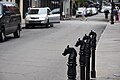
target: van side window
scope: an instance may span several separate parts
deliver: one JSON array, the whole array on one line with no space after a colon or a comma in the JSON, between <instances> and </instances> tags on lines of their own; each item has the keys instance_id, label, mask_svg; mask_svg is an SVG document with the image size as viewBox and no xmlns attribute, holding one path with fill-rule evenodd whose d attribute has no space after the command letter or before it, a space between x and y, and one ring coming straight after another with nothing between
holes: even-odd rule
<instances>
[{"instance_id":1,"label":"van side window","mask_svg":"<svg viewBox=\"0 0 120 80\"><path fill-rule=\"evenodd\" d=\"M4 16L2 20L1 18L1 22L9 23L10 19L10 17L8 16Z\"/></svg>"},{"instance_id":2,"label":"van side window","mask_svg":"<svg viewBox=\"0 0 120 80\"><path fill-rule=\"evenodd\" d=\"M10 12L5 5L4 7L3 5L3 9L5 13L10 13Z\"/></svg>"},{"instance_id":3,"label":"van side window","mask_svg":"<svg viewBox=\"0 0 120 80\"><path fill-rule=\"evenodd\" d=\"M20 14L19 8L15 8L14 11L17 13L15 14Z\"/></svg>"},{"instance_id":4,"label":"van side window","mask_svg":"<svg viewBox=\"0 0 120 80\"><path fill-rule=\"evenodd\" d=\"M29 12L29 14L38 14L39 10L40 9L31 9Z\"/></svg>"}]
</instances>

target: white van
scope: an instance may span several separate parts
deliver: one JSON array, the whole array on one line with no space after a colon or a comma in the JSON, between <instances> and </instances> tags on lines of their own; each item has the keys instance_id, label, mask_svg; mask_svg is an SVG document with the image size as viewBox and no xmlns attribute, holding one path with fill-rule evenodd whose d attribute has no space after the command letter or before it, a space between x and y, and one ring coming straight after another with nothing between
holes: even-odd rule
<instances>
[{"instance_id":1,"label":"white van","mask_svg":"<svg viewBox=\"0 0 120 80\"><path fill-rule=\"evenodd\" d=\"M53 26L53 23L60 23L60 14L53 14L50 9L51 8L45 7L43 8L29 8L28 13L27 12L25 20L26 28L30 28L35 26L36 25L45 25L45 27L48 27Z\"/></svg>"}]
</instances>

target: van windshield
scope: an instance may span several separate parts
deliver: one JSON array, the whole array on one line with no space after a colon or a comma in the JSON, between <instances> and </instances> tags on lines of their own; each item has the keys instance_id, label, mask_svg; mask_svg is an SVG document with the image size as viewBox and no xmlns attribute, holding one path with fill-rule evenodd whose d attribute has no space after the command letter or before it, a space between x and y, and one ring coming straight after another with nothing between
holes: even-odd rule
<instances>
[{"instance_id":1,"label":"van windshield","mask_svg":"<svg viewBox=\"0 0 120 80\"><path fill-rule=\"evenodd\" d=\"M29 14L47 14L47 9L30 9L28 13Z\"/></svg>"},{"instance_id":2,"label":"van windshield","mask_svg":"<svg viewBox=\"0 0 120 80\"><path fill-rule=\"evenodd\" d=\"M47 9L40 9L39 14L47 14Z\"/></svg>"},{"instance_id":3,"label":"van windshield","mask_svg":"<svg viewBox=\"0 0 120 80\"><path fill-rule=\"evenodd\" d=\"M38 14L39 9L31 9L29 12L29 14Z\"/></svg>"}]
</instances>

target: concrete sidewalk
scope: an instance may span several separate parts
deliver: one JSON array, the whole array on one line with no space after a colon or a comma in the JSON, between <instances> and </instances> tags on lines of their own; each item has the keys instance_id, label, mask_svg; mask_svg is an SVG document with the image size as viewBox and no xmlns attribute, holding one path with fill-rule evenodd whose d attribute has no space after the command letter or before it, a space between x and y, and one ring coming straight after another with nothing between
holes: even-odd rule
<instances>
[{"instance_id":1,"label":"concrete sidewalk","mask_svg":"<svg viewBox=\"0 0 120 80\"><path fill-rule=\"evenodd\" d=\"M97 78L94 80L120 80L120 23L117 22L117 23L111 25L109 22L105 30L101 36L101 37L97 45L96 54L96 68Z\"/></svg>"}]
</instances>

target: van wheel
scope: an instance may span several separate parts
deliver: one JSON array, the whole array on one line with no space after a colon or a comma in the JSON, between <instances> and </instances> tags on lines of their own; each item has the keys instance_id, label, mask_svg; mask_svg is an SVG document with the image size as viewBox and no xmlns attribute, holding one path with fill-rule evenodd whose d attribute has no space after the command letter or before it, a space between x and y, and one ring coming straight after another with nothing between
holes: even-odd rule
<instances>
[{"instance_id":1,"label":"van wheel","mask_svg":"<svg viewBox=\"0 0 120 80\"><path fill-rule=\"evenodd\" d=\"M27 25L26 23L25 28L28 29L29 27L28 23Z\"/></svg>"},{"instance_id":2,"label":"van wheel","mask_svg":"<svg viewBox=\"0 0 120 80\"><path fill-rule=\"evenodd\" d=\"M26 29L30 29L34 27L33 25L26 25Z\"/></svg>"},{"instance_id":3,"label":"van wheel","mask_svg":"<svg viewBox=\"0 0 120 80\"><path fill-rule=\"evenodd\" d=\"M2 27L0 35L0 42L4 42L6 38L4 29Z\"/></svg>"},{"instance_id":4,"label":"van wheel","mask_svg":"<svg viewBox=\"0 0 120 80\"><path fill-rule=\"evenodd\" d=\"M55 26L51 23L50 26L51 27Z\"/></svg>"},{"instance_id":5,"label":"van wheel","mask_svg":"<svg viewBox=\"0 0 120 80\"><path fill-rule=\"evenodd\" d=\"M20 36L20 29L18 28L13 34L15 38L19 38Z\"/></svg>"},{"instance_id":6,"label":"van wheel","mask_svg":"<svg viewBox=\"0 0 120 80\"><path fill-rule=\"evenodd\" d=\"M46 26L47 29L49 26L49 20L47 20L47 22L45 26Z\"/></svg>"}]
</instances>

